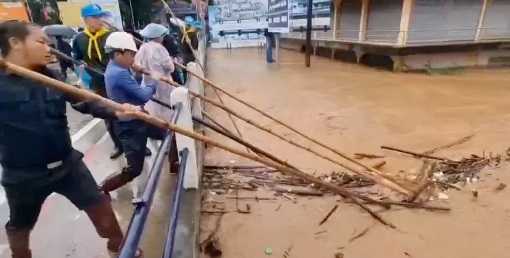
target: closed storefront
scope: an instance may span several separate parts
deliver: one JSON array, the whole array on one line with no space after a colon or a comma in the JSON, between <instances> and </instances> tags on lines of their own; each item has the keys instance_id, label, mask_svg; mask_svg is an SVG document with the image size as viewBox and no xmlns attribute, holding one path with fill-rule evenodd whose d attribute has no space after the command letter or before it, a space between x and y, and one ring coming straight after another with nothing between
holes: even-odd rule
<instances>
[{"instance_id":1,"label":"closed storefront","mask_svg":"<svg viewBox=\"0 0 510 258\"><path fill-rule=\"evenodd\" d=\"M342 0L341 4L337 19L337 39L353 41L357 41L359 37L360 24L361 14L361 0Z\"/></svg>"},{"instance_id":2,"label":"closed storefront","mask_svg":"<svg viewBox=\"0 0 510 258\"><path fill-rule=\"evenodd\" d=\"M368 13L368 19L366 39L369 41L380 42L387 42L394 43L397 41L399 33L402 9L402 0L374 0L370 2Z\"/></svg>"},{"instance_id":3,"label":"closed storefront","mask_svg":"<svg viewBox=\"0 0 510 258\"><path fill-rule=\"evenodd\" d=\"M408 43L415 44L430 42L453 41L469 41L474 40L476 33L483 1L479 0L415 0L415 5L412 12L409 30L407 37Z\"/></svg>"}]
</instances>

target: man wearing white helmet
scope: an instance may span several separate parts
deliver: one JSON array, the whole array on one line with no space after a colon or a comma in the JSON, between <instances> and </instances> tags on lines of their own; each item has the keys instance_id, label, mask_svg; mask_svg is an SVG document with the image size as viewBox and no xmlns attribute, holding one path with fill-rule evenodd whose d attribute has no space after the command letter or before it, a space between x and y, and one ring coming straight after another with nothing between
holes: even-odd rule
<instances>
[{"instance_id":1,"label":"man wearing white helmet","mask_svg":"<svg viewBox=\"0 0 510 258\"><path fill-rule=\"evenodd\" d=\"M144 28L140 33L147 42L141 46L135 57L135 64L145 70L149 71L153 74L157 74L168 78L172 78L172 73L175 68L173 63L173 59L163 45L162 46L163 39L170 31L163 25L151 23ZM172 89L172 86L166 83L154 81L150 76L143 75L143 84L157 84L155 98L163 100L169 100ZM149 102L146 106L149 112L163 119L169 120L171 114L171 110L155 103Z\"/></svg>"},{"instance_id":2,"label":"man wearing white helmet","mask_svg":"<svg viewBox=\"0 0 510 258\"><path fill-rule=\"evenodd\" d=\"M113 32L107 39L105 45L105 49L110 58L105 74L105 78L106 90L108 98L116 102L123 104L125 103L141 107L149 101L156 91L156 82L148 83L143 87L136 81L130 70L134 63L134 58L137 51L137 47L131 34L124 32ZM120 140L127 162L127 167L123 168L122 172L111 176L104 181L101 185L101 190L108 193L117 189L129 182L141 174L143 167L145 155L145 149L148 137L161 140L165 137L166 131L147 124L140 120L119 120L114 122L113 126L114 132Z\"/></svg>"}]
</instances>

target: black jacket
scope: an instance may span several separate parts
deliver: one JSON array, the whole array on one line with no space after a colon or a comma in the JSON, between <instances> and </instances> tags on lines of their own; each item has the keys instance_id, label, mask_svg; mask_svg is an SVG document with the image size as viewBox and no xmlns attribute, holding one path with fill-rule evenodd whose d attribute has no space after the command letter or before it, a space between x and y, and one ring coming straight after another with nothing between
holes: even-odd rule
<instances>
[{"instance_id":1,"label":"black jacket","mask_svg":"<svg viewBox=\"0 0 510 258\"><path fill-rule=\"evenodd\" d=\"M72 102L74 108L83 113L89 113L100 118L111 118L115 116L113 112L99 103L91 102L78 102L69 98L61 93L41 86L37 82L11 74L0 73L0 163L3 167L2 184L16 183L40 177L42 173L47 173L46 164L68 159L74 151L72 147L66 112L66 101ZM55 74L45 69L42 73L55 78Z\"/></svg>"}]
</instances>

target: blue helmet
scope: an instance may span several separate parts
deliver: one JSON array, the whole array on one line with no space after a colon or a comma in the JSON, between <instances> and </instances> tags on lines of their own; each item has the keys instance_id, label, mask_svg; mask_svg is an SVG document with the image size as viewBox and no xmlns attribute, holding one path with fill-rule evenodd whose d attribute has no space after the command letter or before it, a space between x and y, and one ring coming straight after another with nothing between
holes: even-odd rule
<instances>
[{"instance_id":1,"label":"blue helmet","mask_svg":"<svg viewBox=\"0 0 510 258\"><path fill-rule=\"evenodd\" d=\"M81 15L83 18L92 17L99 17L108 16L109 14L109 12L104 10L97 4L88 4L81 8Z\"/></svg>"},{"instance_id":2,"label":"blue helmet","mask_svg":"<svg viewBox=\"0 0 510 258\"><path fill-rule=\"evenodd\" d=\"M184 20L187 26L192 27L197 29L201 29L202 27L201 22L199 20L195 20L192 16L186 16Z\"/></svg>"},{"instance_id":3,"label":"blue helmet","mask_svg":"<svg viewBox=\"0 0 510 258\"><path fill-rule=\"evenodd\" d=\"M162 25L153 23L151 23L147 25L140 33L144 38L149 39L153 39L162 37L166 36L169 32L169 29L166 27Z\"/></svg>"}]
</instances>

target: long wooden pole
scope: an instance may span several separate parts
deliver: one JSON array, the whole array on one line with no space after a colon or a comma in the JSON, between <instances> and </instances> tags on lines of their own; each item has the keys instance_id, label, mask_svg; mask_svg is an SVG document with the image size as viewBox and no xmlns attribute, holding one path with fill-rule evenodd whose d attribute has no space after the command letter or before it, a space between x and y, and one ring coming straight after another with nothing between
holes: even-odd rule
<instances>
[{"instance_id":1,"label":"long wooden pole","mask_svg":"<svg viewBox=\"0 0 510 258\"><path fill-rule=\"evenodd\" d=\"M198 123L203 125L220 134L225 136L238 143L252 150L253 152L258 153L276 162L288 167L295 169L299 171L296 167L281 159L257 147L252 144L245 141L241 138L233 134L233 133L215 125L209 123L199 118L193 116L193 120ZM210 119L208 119L212 121L210 122L216 123ZM301 171L299 172L306 173L302 171Z\"/></svg>"},{"instance_id":2,"label":"long wooden pole","mask_svg":"<svg viewBox=\"0 0 510 258\"><path fill-rule=\"evenodd\" d=\"M212 81L206 78L201 76L194 72L189 70L184 66L176 62L176 65L187 71L190 74L201 80L206 84L213 88L214 88L233 99L246 106L286 128L306 139L322 147L359 166L371 172L377 177L383 177L388 180L393 181L390 177L385 176L383 172L377 169L363 163L353 158L337 149L326 144L304 133L284 122L276 118L262 110L247 102L237 97L216 84ZM412 194L410 190L406 189L403 191L397 191L409 196ZM400 189L405 187L399 186Z\"/></svg>"},{"instance_id":3,"label":"long wooden pole","mask_svg":"<svg viewBox=\"0 0 510 258\"><path fill-rule=\"evenodd\" d=\"M375 219L385 225L395 228L395 226L387 222L381 217L361 202L348 191L336 185L322 181L322 180L313 176L282 165L268 159L259 157L253 154L244 152L230 147L224 144L220 143L200 134L187 130L163 120L140 111L130 110L126 106L100 96L92 92L80 88L74 87L65 83L28 69L11 63L0 58L0 68L23 77L39 82L47 87L70 95L82 100L89 100L98 101L115 111L131 115L132 117L146 122L157 127L171 130L175 132L211 145L240 156L277 169L286 174L293 175L309 182L314 183L346 198L350 199L368 213Z\"/></svg>"},{"instance_id":4,"label":"long wooden pole","mask_svg":"<svg viewBox=\"0 0 510 258\"><path fill-rule=\"evenodd\" d=\"M212 116L207 113L208 112L202 111L202 115L207 119L220 128L224 131L229 133L233 134L233 133L218 122L212 118Z\"/></svg>"},{"instance_id":5,"label":"long wooden pole","mask_svg":"<svg viewBox=\"0 0 510 258\"><path fill-rule=\"evenodd\" d=\"M229 113L227 114L233 126L237 133L240 138L243 138L242 134L237 124L232 116L233 115ZM226 105L225 104L221 96L218 92L217 89L213 89L218 99L222 105ZM248 147L247 149L249 151L250 151Z\"/></svg>"}]
</instances>

